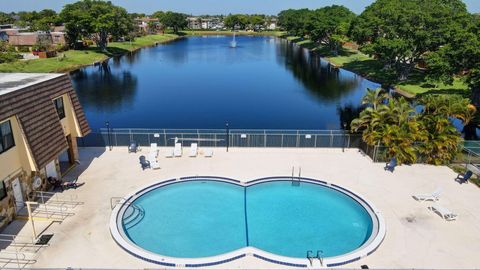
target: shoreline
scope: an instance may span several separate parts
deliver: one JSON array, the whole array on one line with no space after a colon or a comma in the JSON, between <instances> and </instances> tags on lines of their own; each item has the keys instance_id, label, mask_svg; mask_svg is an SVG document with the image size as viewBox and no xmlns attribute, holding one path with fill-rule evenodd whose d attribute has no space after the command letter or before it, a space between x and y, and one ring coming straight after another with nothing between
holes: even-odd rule
<instances>
[{"instance_id":1,"label":"shoreline","mask_svg":"<svg viewBox=\"0 0 480 270\"><path fill-rule=\"evenodd\" d=\"M13 73L17 72L22 73L64 73L69 74L86 67L100 64L114 57L121 57L128 53L135 52L141 49L156 46L160 44L165 44L185 37L185 36L166 34L159 34L157 35L149 35L137 38L134 42L146 43L137 45L137 46L128 48L129 42L112 42L110 47L107 48L111 51L103 52L96 50L96 47L92 47L85 50L70 50L58 53L56 57L45 59L20 60L12 63L6 63L0 64L0 73ZM81 58L83 54L94 54L89 62L83 61L83 63L74 63L61 67L56 67L57 63L63 61L62 55L66 56L67 61L69 60L82 62ZM38 70L25 67L33 63L43 67ZM149 41L148 39L155 36L166 38L163 40ZM53 65L54 67L48 68L49 65Z\"/></svg>"},{"instance_id":2,"label":"shoreline","mask_svg":"<svg viewBox=\"0 0 480 270\"><path fill-rule=\"evenodd\" d=\"M115 57L121 57L125 55L127 53L135 52L145 48L148 48L157 46L161 44L166 44L184 38L184 36L178 36L171 39L160 41L154 42L153 44L145 45L137 47L130 49L126 50L128 51L123 53L114 54L110 56L105 55L105 58L90 64L86 64L75 67L69 68L63 71L64 72L70 74L79 70L85 67L93 66L96 65L101 64Z\"/></svg>"},{"instance_id":3,"label":"shoreline","mask_svg":"<svg viewBox=\"0 0 480 270\"><path fill-rule=\"evenodd\" d=\"M151 44L137 47L127 50L127 52L115 54L108 56L106 54L105 58L95 62L91 64L87 64L76 67L71 69L67 69L63 72L70 74L79 70L85 67L93 66L96 65L101 64L115 57L121 57L125 55L128 53L136 52L140 50L145 48L149 48L157 46L161 44L166 44L184 38L184 36L178 36L171 39L166 40L162 41L158 41Z\"/></svg>"},{"instance_id":4,"label":"shoreline","mask_svg":"<svg viewBox=\"0 0 480 270\"><path fill-rule=\"evenodd\" d=\"M386 87L385 88L384 83L378 81L377 79L373 78L367 74L363 74L359 72L352 69L347 68L343 65L335 63L335 62L328 57L321 54L316 50L316 46L312 48L299 43L294 40L293 40L286 38L281 38L289 42L291 42L302 48L307 50L312 53L315 53L319 55L321 59L327 62L335 68L338 69L342 69L351 72L368 80L374 83L381 85L381 89L382 88L388 91L390 89L396 93L407 98L416 98L414 97L416 96L401 90L397 87L393 85L393 86Z\"/></svg>"}]
</instances>

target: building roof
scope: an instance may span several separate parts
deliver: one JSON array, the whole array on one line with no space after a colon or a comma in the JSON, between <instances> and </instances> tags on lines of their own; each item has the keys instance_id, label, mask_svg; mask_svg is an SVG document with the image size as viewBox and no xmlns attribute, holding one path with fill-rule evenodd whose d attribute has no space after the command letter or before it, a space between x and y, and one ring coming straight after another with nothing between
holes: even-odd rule
<instances>
[{"instance_id":1,"label":"building roof","mask_svg":"<svg viewBox=\"0 0 480 270\"><path fill-rule=\"evenodd\" d=\"M80 128L81 136L85 136L91 131L88 124L81 106L68 74L0 74L0 120L4 120L16 115L26 139L37 169L43 168L51 161L58 157L68 146L59 117L53 104L53 99L65 94L69 96Z\"/></svg>"},{"instance_id":2,"label":"building roof","mask_svg":"<svg viewBox=\"0 0 480 270\"><path fill-rule=\"evenodd\" d=\"M32 73L0 73L0 95L3 95L33 85L55 78L62 76L64 74L54 74Z\"/></svg>"}]
</instances>

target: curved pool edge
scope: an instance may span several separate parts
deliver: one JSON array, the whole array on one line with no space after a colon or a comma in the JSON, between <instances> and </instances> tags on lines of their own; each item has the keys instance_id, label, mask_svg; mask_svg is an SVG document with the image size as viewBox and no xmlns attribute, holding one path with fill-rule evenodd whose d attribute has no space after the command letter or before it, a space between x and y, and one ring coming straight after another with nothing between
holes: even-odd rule
<instances>
[{"instance_id":1,"label":"curved pool edge","mask_svg":"<svg viewBox=\"0 0 480 270\"><path fill-rule=\"evenodd\" d=\"M311 264L307 258L300 258L288 257L275 254L253 247L245 247L226 253L214 256L198 258L183 258L163 256L146 250L141 248L129 240L122 227L122 217L129 204L144 194L155 189L172 184L191 181L206 180L222 182L233 184L244 187L275 181L292 181L292 176L282 176L261 178L245 182L230 178L211 176L191 176L171 179L144 186L137 191L133 192L126 196L115 205L110 218L110 231L113 239L124 250L134 256L143 260L156 264L171 267L204 267L227 263L248 256L252 256L271 263L287 266L301 268L306 268ZM323 259L323 267L332 267L344 265L361 259L375 252L383 241L386 234L386 225L383 217L378 209L371 203L355 192L335 184L311 178L299 177L294 178L298 181L320 185L333 189L350 197L360 204L369 214L372 218L373 226L371 235L367 241L361 246L353 251L345 254L333 257L327 257Z\"/></svg>"}]
</instances>

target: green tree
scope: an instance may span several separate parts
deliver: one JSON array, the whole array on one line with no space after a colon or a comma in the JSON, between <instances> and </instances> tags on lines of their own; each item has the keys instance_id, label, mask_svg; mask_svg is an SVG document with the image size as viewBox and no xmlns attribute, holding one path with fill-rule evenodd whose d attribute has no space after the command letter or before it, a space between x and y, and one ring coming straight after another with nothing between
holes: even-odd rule
<instances>
[{"instance_id":1,"label":"green tree","mask_svg":"<svg viewBox=\"0 0 480 270\"><path fill-rule=\"evenodd\" d=\"M159 19L160 23L165 15L165 12L161 11L158 11L154 12L151 16L151 17Z\"/></svg>"},{"instance_id":2,"label":"green tree","mask_svg":"<svg viewBox=\"0 0 480 270\"><path fill-rule=\"evenodd\" d=\"M82 0L75 3L66 5L60 14L61 19L65 23L68 39L71 45L75 45L79 39L86 38L93 38L100 49L106 51L109 35L116 39L125 36L134 29L134 23L124 8L113 5L111 2L106 2L99 0Z\"/></svg>"},{"instance_id":3,"label":"green tree","mask_svg":"<svg viewBox=\"0 0 480 270\"><path fill-rule=\"evenodd\" d=\"M249 28L256 31L260 30L261 28L265 26L266 23L266 19L265 15L252 15L247 17L248 25Z\"/></svg>"},{"instance_id":4,"label":"green tree","mask_svg":"<svg viewBox=\"0 0 480 270\"><path fill-rule=\"evenodd\" d=\"M364 104L372 106L375 111L379 105L384 104L385 100L389 98L388 94L381 88L379 88L374 90L370 89L367 89L367 93L365 95L362 99L362 104Z\"/></svg>"},{"instance_id":5,"label":"green tree","mask_svg":"<svg viewBox=\"0 0 480 270\"><path fill-rule=\"evenodd\" d=\"M471 105L469 100L457 95L429 95L420 99L420 102L423 106L423 110L420 116L421 123L426 132L427 136L423 142L418 145L419 153L425 158L427 163L439 165L444 164L454 159L459 150L460 143L462 140L460 132L451 123L450 118L455 118L461 120L464 125L468 125L475 115L476 109L473 105Z\"/></svg>"},{"instance_id":6,"label":"green tree","mask_svg":"<svg viewBox=\"0 0 480 270\"><path fill-rule=\"evenodd\" d=\"M185 14L172 12L169 11L165 13L164 12L163 16L159 17L160 22L166 27L173 29L173 32L176 34L182 29L186 28L188 24L187 20L187 16Z\"/></svg>"},{"instance_id":7,"label":"green tree","mask_svg":"<svg viewBox=\"0 0 480 270\"><path fill-rule=\"evenodd\" d=\"M468 99L453 95L431 95L423 97L418 101L423 109L418 111L415 104L410 103L403 98L389 98L386 103L384 97L380 90L369 90L363 101L368 107L360 113L359 117L352 121L351 128L353 132L362 132L362 137L366 144L386 147L387 158L396 157L400 163L414 163L419 156L428 164L445 164L454 159L459 150L460 143L462 139L460 134L451 122L452 118L460 119L466 126L473 118L476 111L475 107L471 105Z\"/></svg>"},{"instance_id":8,"label":"green tree","mask_svg":"<svg viewBox=\"0 0 480 270\"><path fill-rule=\"evenodd\" d=\"M297 10L293 9L288 9L290 10L285 10L280 12L278 16L278 24L291 35L303 37L309 35L313 28L314 27L313 22L314 12L310 10L306 9L301 9Z\"/></svg>"},{"instance_id":9,"label":"green tree","mask_svg":"<svg viewBox=\"0 0 480 270\"><path fill-rule=\"evenodd\" d=\"M53 10L49 9L44 9L39 12L35 11L29 12L19 12L18 14L19 18L18 25L29 28L30 31L51 31L52 27L60 24L59 18L57 13Z\"/></svg>"},{"instance_id":10,"label":"green tree","mask_svg":"<svg viewBox=\"0 0 480 270\"><path fill-rule=\"evenodd\" d=\"M361 49L365 52L376 57L384 63L386 69L393 69L400 80L406 80L410 74L411 70L423 59L426 53L435 51L447 43L455 33L466 26L470 17L465 5L461 0L404 0L400 1L394 0L378 0L371 5L359 16L352 22L351 34L356 42L362 45Z\"/></svg>"},{"instance_id":11,"label":"green tree","mask_svg":"<svg viewBox=\"0 0 480 270\"><path fill-rule=\"evenodd\" d=\"M447 84L451 84L456 75L463 75L473 94L474 104L480 106L480 17L477 15L471 15L468 20L465 27L456 30L449 40L449 43L443 46L436 51L433 51L427 54L426 61L428 68L428 76L429 80L434 82L439 81Z\"/></svg>"},{"instance_id":12,"label":"green tree","mask_svg":"<svg viewBox=\"0 0 480 270\"><path fill-rule=\"evenodd\" d=\"M224 18L224 21L225 27L232 29L232 31L236 29L236 28L241 29L245 29L246 25L250 22L248 22L248 17L244 15L238 14L233 14L235 15L230 14Z\"/></svg>"},{"instance_id":13,"label":"green tree","mask_svg":"<svg viewBox=\"0 0 480 270\"><path fill-rule=\"evenodd\" d=\"M365 142L370 145L383 146L387 148L387 157L396 157L400 163L414 163L417 159L416 151L414 142L421 140L424 134L421 130L421 127L417 120L414 109L404 98L396 99L390 98L387 103L376 104L378 105L370 104L371 106L361 112L359 118L352 121L351 126L353 132L362 131L362 137ZM371 95L364 98L364 102L371 100L375 102L379 102L381 95ZM373 90L371 93L378 92Z\"/></svg>"},{"instance_id":14,"label":"green tree","mask_svg":"<svg viewBox=\"0 0 480 270\"><path fill-rule=\"evenodd\" d=\"M0 63L7 63L16 61L21 58L21 55L17 54L14 49L10 46L9 46L8 42L2 41L0 41Z\"/></svg>"},{"instance_id":15,"label":"green tree","mask_svg":"<svg viewBox=\"0 0 480 270\"><path fill-rule=\"evenodd\" d=\"M13 24L15 21L14 17L13 19L14 14L10 13L0 12L0 24Z\"/></svg>"},{"instance_id":16,"label":"green tree","mask_svg":"<svg viewBox=\"0 0 480 270\"><path fill-rule=\"evenodd\" d=\"M352 21L355 17L355 14L347 8L343 6L334 5L314 10L312 17L313 25L310 37L314 41L325 45L329 47L335 55L338 54L338 51L347 39L347 35Z\"/></svg>"}]
</instances>

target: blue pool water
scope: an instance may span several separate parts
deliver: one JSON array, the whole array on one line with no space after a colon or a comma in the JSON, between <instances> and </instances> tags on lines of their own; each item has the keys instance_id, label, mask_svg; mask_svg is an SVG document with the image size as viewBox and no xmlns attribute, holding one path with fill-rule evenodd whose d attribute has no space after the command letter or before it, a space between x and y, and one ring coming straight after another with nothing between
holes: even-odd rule
<instances>
[{"instance_id":1,"label":"blue pool water","mask_svg":"<svg viewBox=\"0 0 480 270\"><path fill-rule=\"evenodd\" d=\"M358 248L370 237L372 228L372 219L366 210L349 196L327 187L303 182L298 186L292 186L291 181L276 181L263 183L248 187L237 186L229 183L204 180L206 181L193 181L173 184L150 191L133 202L144 210L145 216L133 225L124 225L124 230L131 241L143 249L165 256L184 258L197 258L218 255L248 246L252 246L276 254L290 257L305 258L307 250L322 250L325 257L330 257L345 254Z\"/></svg>"}]
</instances>

